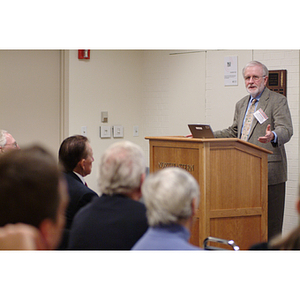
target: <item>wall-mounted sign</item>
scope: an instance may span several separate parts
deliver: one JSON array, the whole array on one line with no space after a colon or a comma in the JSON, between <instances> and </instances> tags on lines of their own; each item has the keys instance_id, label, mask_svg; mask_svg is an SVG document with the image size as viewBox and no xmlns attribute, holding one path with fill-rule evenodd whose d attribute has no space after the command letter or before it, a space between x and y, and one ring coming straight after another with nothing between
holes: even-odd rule
<instances>
[{"instance_id":1,"label":"wall-mounted sign","mask_svg":"<svg viewBox=\"0 0 300 300\"><path fill-rule=\"evenodd\" d=\"M286 96L287 92L286 90L287 80L287 70L269 70L269 76L267 84L267 87L271 90L277 92Z\"/></svg>"},{"instance_id":2,"label":"wall-mounted sign","mask_svg":"<svg viewBox=\"0 0 300 300\"><path fill-rule=\"evenodd\" d=\"M237 56L231 56L229 57L225 57L224 60L224 85L227 86L234 86L238 85L237 76Z\"/></svg>"}]
</instances>

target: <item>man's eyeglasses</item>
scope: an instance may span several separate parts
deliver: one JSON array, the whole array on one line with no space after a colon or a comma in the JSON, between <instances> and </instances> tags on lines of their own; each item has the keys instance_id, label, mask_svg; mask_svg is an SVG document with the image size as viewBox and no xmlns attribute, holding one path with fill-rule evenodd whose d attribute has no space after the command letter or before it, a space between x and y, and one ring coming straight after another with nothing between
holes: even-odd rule
<instances>
[{"instance_id":1,"label":"man's eyeglasses","mask_svg":"<svg viewBox=\"0 0 300 300\"><path fill-rule=\"evenodd\" d=\"M266 75L262 76L249 76L244 78L246 82L247 80L249 82L251 79L252 77L252 80L256 82L259 81L260 78L263 78L267 76Z\"/></svg>"}]
</instances>

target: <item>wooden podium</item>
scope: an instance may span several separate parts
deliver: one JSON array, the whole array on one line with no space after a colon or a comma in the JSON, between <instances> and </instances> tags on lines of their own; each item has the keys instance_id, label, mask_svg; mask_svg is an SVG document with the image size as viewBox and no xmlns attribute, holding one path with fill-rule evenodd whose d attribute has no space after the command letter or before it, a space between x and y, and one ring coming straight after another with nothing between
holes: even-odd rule
<instances>
[{"instance_id":1,"label":"wooden podium","mask_svg":"<svg viewBox=\"0 0 300 300\"><path fill-rule=\"evenodd\" d=\"M267 155L272 152L238 139L201 139L181 137L146 137L150 144L150 172L154 172L160 169L168 167L180 167L192 174L198 182L200 187L200 204L195 216L190 242L195 245L202 247L204 239L210 236L228 240L232 239L244 251L256 243L267 241L267 214L268 192L268 164Z\"/></svg>"}]
</instances>

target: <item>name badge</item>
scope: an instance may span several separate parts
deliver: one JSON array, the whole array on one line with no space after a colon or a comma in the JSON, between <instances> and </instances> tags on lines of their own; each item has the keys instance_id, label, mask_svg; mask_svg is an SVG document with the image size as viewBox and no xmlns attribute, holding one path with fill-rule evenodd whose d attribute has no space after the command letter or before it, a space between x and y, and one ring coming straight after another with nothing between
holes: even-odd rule
<instances>
[{"instance_id":1,"label":"name badge","mask_svg":"<svg viewBox=\"0 0 300 300\"><path fill-rule=\"evenodd\" d=\"M257 120L260 124L264 123L268 118L266 114L265 114L261 108L255 112L254 115Z\"/></svg>"}]
</instances>

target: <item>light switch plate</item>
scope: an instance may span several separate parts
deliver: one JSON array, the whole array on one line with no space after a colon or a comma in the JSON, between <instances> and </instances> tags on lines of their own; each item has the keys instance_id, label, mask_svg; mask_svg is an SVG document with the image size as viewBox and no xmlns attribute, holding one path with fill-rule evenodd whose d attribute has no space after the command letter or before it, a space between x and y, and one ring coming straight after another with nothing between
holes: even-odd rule
<instances>
[{"instance_id":1,"label":"light switch plate","mask_svg":"<svg viewBox=\"0 0 300 300\"><path fill-rule=\"evenodd\" d=\"M111 127L109 126L100 126L100 137L103 138L110 138L111 136Z\"/></svg>"},{"instance_id":2,"label":"light switch plate","mask_svg":"<svg viewBox=\"0 0 300 300\"><path fill-rule=\"evenodd\" d=\"M123 137L124 135L124 130L123 126L119 125L115 125L117 126L113 126L113 137Z\"/></svg>"},{"instance_id":3,"label":"light switch plate","mask_svg":"<svg viewBox=\"0 0 300 300\"><path fill-rule=\"evenodd\" d=\"M134 137L138 137L139 135L139 127L138 126L134 126L133 129L133 135Z\"/></svg>"},{"instance_id":4,"label":"light switch plate","mask_svg":"<svg viewBox=\"0 0 300 300\"><path fill-rule=\"evenodd\" d=\"M82 126L81 129L81 133L83 136L87 136L87 127L86 126Z\"/></svg>"}]
</instances>

